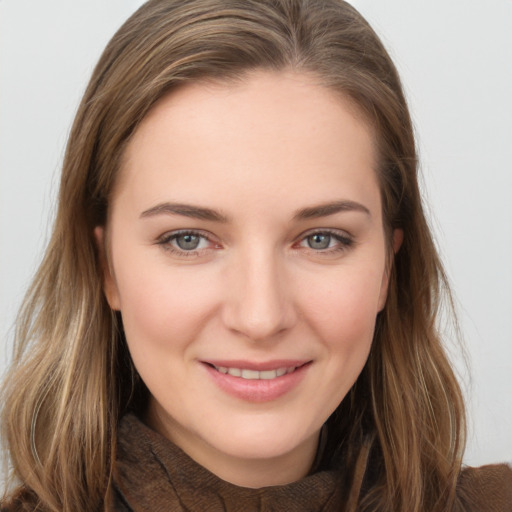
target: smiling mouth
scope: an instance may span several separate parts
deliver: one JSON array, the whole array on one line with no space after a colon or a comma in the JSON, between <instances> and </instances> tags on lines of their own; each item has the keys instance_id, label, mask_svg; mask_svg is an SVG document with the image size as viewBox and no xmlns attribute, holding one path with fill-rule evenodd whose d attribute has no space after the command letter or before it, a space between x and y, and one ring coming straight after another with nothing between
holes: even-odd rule
<instances>
[{"instance_id":1,"label":"smiling mouth","mask_svg":"<svg viewBox=\"0 0 512 512\"><path fill-rule=\"evenodd\" d=\"M303 365L297 366L282 367L276 369L259 371L251 369L219 366L211 364L209 365L220 373L229 375L243 379L250 380L272 380L294 372Z\"/></svg>"},{"instance_id":2,"label":"smiling mouth","mask_svg":"<svg viewBox=\"0 0 512 512\"><path fill-rule=\"evenodd\" d=\"M231 360L201 361L215 384L224 392L234 397L248 402L261 403L276 400L289 393L301 384L314 360L282 360L260 362L237 360Z\"/></svg>"}]
</instances>

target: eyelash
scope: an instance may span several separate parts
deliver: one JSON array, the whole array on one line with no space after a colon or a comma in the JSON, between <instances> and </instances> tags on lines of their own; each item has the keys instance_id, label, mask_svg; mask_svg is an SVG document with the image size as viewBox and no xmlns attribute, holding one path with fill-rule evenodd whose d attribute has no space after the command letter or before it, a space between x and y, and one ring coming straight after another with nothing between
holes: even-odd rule
<instances>
[{"instance_id":1,"label":"eyelash","mask_svg":"<svg viewBox=\"0 0 512 512\"><path fill-rule=\"evenodd\" d=\"M312 251L316 254L323 255L331 255L346 251L354 245L354 239L347 234L336 230L324 229L319 229L304 233L301 237L298 243L306 242L310 238L316 235L326 235L338 242L336 247L317 250L307 246L307 249Z\"/></svg>"},{"instance_id":2,"label":"eyelash","mask_svg":"<svg viewBox=\"0 0 512 512\"><path fill-rule=\"evenodd\" d=\"M181 230L169 233L168 233L159 238L157 242L165 250L182 257L190 257L197 256L201 251L208 250L211 248L203 249L186 250L175 247L170 244L179 237L188 236L193 236L198 237L203 240L207 240L210 244L214 243L206 234L200 231L194 230Z\"/></svg>"},{"instance_id":3,"label":"eyelash","mask_svg":"<svg viewBox=\"0 0 512 512\"><path fill-rule=\"evenodd\" d=\"M306 242L310 238L316 235L326 235L338 242L335 247L317 250L310 247L304 247L304 249L311 251L316 254L325 255L337 254L346 251L354 245L354 240L348 235L335 230L325 229L319 229L302 234L298 242L293 246ZM194 236L207 241L211 244L215 244L208 235L200 231L194 230L180 230L174 232L168 233L164 235L157 240L157 244L163 247L163 249L181 257L191 257L198 256L201 251L205 251L211 250L211 247L191 250L186 250L175 247L172 244L177 238L185 236Z\"/></svg>"}]
</instances>

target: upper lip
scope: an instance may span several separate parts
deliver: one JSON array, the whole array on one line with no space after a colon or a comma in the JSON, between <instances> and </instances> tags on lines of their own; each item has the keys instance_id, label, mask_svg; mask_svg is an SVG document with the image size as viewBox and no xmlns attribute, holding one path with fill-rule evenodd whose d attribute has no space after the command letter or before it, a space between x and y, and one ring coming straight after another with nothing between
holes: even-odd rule
<instances>
[{"instance_id":1,"label":"upper lip","mask_svg":"<svg viewBox=\"0 0 512 512\"><path fill-rule=\"evenodd\" d=\"M267 371L276 370L280 368L300 367L309 362L311 360L301 359L284 359L261 362L242 360L231 360L210 359L204 360L200 362L217 367L234 368L245 369L257 371Z\"/></svg>"}]
</instances>

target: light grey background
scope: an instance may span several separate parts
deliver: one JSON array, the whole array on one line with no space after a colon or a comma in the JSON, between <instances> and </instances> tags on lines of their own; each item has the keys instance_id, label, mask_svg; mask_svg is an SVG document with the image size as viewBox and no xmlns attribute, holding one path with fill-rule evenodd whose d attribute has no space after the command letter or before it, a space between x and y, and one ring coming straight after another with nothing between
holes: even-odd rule
<instances>
[{"instance_id":1,"label":"light grey background","mask_svg":"<svg viewBox=\"0 0 512 512\"><path fill-rule=\"evenodd\" d=\"M470 413L470 436L465 462L472 465L512 459L512 28L512 0L353 0L353 4L366 16L383 39L402 74L417 131L427 200L437 240L459 303L461 322L470 358L471 374L462 374ZM0 0L0 372L8 362L14 315L40 257L48 235L65 141L78 102L99 54L115 30L142 1L130 0ZM452 348L457 369L463 372L462 357Z\"/></svg>"}]
</instances>

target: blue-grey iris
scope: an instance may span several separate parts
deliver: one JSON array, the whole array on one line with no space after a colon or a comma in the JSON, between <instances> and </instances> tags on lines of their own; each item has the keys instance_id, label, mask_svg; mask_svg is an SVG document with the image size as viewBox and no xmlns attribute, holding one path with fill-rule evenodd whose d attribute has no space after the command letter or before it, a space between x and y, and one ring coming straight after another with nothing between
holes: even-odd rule
<instances>
[{"instance_id":1,"label":"blue-grey iris","mask_svg":"<svg viewBox=\"0 0 512 512\"><path fill-rule=\"evenodd\" d=\"M195 250L198 246L200 241L200 237L196 235L190 234L185 234L176 237L176 242L180 249L185 250Z\"/></svg>"},{"instance_id":2,"label":"blue-grey iris","mask_svg":"<svg viewBox=\"0 0 512 512\"><path fill-rule=\"evenodd\" d=\"M307 238L308 244L310 248L320 250L325 249L329 247L331 240L331 236L328 234L324 234L319 233L312 235Z\"/></svg>"}]
</instances>

